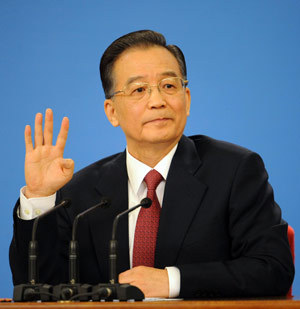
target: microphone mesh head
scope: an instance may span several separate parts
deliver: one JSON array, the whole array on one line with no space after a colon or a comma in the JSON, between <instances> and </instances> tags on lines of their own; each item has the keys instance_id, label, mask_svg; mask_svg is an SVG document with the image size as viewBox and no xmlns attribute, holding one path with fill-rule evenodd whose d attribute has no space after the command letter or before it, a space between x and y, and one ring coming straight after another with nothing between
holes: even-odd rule
<instances>
[{"instance_id":1,"label":"microphone mesh head","mask_svg":"<svg viewBox=\"0 0 300 309\"><path fill-rule=\"evenodd\" d=\"M71 205L71 199L68 198L64 200L64 207L68 207L67 208Z\"/></svg>"},{"instance_id":2,"label":"microphone mesh head","mask_svg":"<svg viewBox=\"0 0 300 309\"><path fill-rule=\"evenodd\" d=\"M152 204L152 200L150 198L146 197L147 198L142 199L141 203L140 203L143 208L149 208Z\"/></svg>"},{"instance_id":3,"label":"microphone mesh head","mask_svg":"<svg viewBox=\"0 0 300 309\"><path fill-rule=\"evenodd\" d=\"M103 208L108 208L110 206L111 202L110 198L106 196L105 196L101 198L100 207Z\"/></svg>"}]
</instances>

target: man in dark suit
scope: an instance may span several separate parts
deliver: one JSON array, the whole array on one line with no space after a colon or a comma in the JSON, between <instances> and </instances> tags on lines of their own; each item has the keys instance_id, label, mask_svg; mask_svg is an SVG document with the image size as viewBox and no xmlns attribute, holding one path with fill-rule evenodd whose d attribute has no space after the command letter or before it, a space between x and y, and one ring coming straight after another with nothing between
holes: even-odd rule
<instances>
[{"instance_id":1,"label":"man in dark suit","mask_svg":"<svg viewBox=\"0 0 300 309\"><path fill-rule=\"evenodd\" d=\"M80 281L93 284L108 281L108 245L113 219L118 213L136 204L152 190L153 204L149 210L132 212L128 218L121 220L117 234L119 245L118 273L120 282L133 284L140 288L147 297L207 297L262 296L285 295L293 281L294 269L287 238L287 224L282 220L279 206L274 202L273 193L262 161L258 155L246 149L201 135L188 138L183 135L186 120L190 110L190 92L187 86L185 59L179 48L173 45L166 45L164 37L160 34L152 31L138 31L121 37L109 46L102 57L100 65L101 78L106 97L104 106L107 117L113 126L121 126L127 141L126 151L104 159L89 166L73 175L74 164L72 160L62 158L68 131L68 119L64 117L56 145L52 145L53 122L51 109L46 111L44 133L42 129L42 115L37 113L35 125L35 144L33 148L30 126L25 129L26 154L25 165L26 187L21 190L21 205L17 203L14 214L14 236L10 249L10 260L15 284L26 282L27 250L33 218L56 202L66 198L72 198L72 207L60 211L44 220L44 224L39 227L41 281L54 284L67 281L67 251L73 219L77 214L99 202L104 195L112 198L111 208L96 210L80 222L78 236L80 247ZM158 179L155 189L150 189L149 175L154 173ZM42 210L36 207L33 199L47 204Z\"/></svg>"}]
</instances>

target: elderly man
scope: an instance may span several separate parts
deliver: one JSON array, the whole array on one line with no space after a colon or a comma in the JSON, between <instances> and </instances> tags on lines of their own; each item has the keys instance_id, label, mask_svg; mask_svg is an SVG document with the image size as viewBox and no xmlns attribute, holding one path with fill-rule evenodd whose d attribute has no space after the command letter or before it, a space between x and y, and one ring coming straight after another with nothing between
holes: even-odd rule
<instances>
[{"instance_id":1,"label":"elderly man","mask_svg":"<svg viewBox=\"0 0 300 309\"><path fill-rule=\"evenodd\" d=\"M126 137L127 146L125 151L103 159L85 168L73 175L74 161L63 158L69 123L67 118L63 119L56 144L52 146L53 128L53 117L51 109L46 110L44 132L42 128L42 114L36 114L33 146L30 126L25 127L26 158L25 163L25 174L26 186L21 189L21 197L14 210L14 236L10 249L10 260L15 284L26 282L27 266L27 250L33 218L68 197L72 199L72 206L44 219L39 231L40 258L39 262L41 282L55 284L68 281L67 251L73 220L77 214L98 203L104 195L112 198L111 208L96 210L80 222L78 236L80 251L80 270L81 282L94 284L108 281L108 246L113 218L119 213L139 203L142 198L149 196L154 201L150 209L134 210L128 217L121 220L117 233L119 244L119 258L117 268L120 283L129 283L140 288L147 297L182 297L186 298L250 296L269 296L286 294L293 280L294 269L287 238L287 225L281 218L280 208L274 201L273 194L263 162L257 154L238 146L200 135L189 137L182 135L189 115L191 98L187 80L184 55L176 45L166 45L165 38L157 32L146 30L130 33L114 41L103 54L100 65L101 77L106 99L104 105L106 115L112 125L121 127Z\"/></svg>"}]
</instances>

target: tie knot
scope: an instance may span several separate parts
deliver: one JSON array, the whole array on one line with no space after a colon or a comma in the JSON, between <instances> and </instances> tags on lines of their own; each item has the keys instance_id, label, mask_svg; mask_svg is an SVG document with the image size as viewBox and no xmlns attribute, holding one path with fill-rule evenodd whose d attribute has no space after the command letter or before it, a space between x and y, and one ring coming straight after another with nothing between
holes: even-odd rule
<instances>
[{"instance_id":1,"label":"tie knot","mask_svg":"<svg viewBox=\"0 0 300 309\"><path fill-rule=\"evenodd\" d=\"M153 169L146 175L144 179L146 183L148 190L156 190L156 189L158 185L162 180L163 178L161 174L155 170Z\"/></svg>"}]
</instances>

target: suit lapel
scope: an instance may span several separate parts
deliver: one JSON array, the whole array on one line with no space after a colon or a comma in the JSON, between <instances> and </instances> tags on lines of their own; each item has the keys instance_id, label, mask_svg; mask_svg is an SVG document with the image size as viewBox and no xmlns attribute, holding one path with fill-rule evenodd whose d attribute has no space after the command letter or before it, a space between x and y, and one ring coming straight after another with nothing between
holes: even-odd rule
<instances>
[{"instance_id":1,"label":"suit lapel","mask_svg":"<svg viewBox=\"0 0 300 309\"><path fill-rule=\"evenodd\" d=\"M155 267L160 268L168 266L176 265L176 260L181 246L188 229L200 205L206 190L206 185L197 178L197 172L201 164L201 161L193 142L184 135L180 141L177 149L172 161L167 178L161 214L156 247Z\"/></svg>"},{"instance_id":2,"label":"suit lapel","mask_svg":"<svg viewBox=\"0 0 300 309\"><path fill-rule=\"evenodd\" d=\"M126 165L126 154L124 151L112 160L102 166L99 172L101 176L99 181L95 188L101 196L105 196L111 198L111 206L107 209L101 209L92 213L89 217L89 223L94 246L98 262L104 278L107 278L108 274L108 260L109 242L111 238L112 226L115 216L128 208L128 179ZM116 237L118 241L118 251L117 272L119 273L128 269L129 269L129 254L128 231L128 217L126 216L119 221Z\"/></svg>"}]
</instances>

